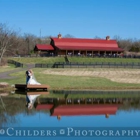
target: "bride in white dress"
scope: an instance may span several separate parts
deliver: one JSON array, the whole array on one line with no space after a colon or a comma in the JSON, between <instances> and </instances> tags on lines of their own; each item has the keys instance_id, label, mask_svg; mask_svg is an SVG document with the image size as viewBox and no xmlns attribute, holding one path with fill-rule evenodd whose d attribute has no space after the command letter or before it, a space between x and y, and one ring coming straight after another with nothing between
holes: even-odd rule
<instances>
[{"instance_id":1,"label":"bride in white dress","mask_svg":"<svg viewBox=\"0 0 140 140\"><path fill-rule=\"evenodd\" d=\"M37 97L41 95L27 95L26 99L27 97L28 109L32 109L33 106L35 102ZM32 70L28 70L30 78L29 79L28 83L26 84L31 85L41 85L41 83L37 82L34 75Z\"/></svg>"},{"instance_id":2,"label":"bride in white dress","mask_svg":"<svg viewBox=\"0 0 140 140\"><path fill-rule=\"evenodd\" d=\"M38 96L41 96L39 95L26 95L26 97L27 105L28 109L32 109L36 100Z\"/></svg>"},{"instance_id":3,"label":"bride in white dress","mask_svg":"<svg viewBox=\"0 0 140 140\"><path fill-rule=\"evenodd\" d=\"M40 83L36 81L35 77L32 70L29 70L29 74L30 78L27 84L29 84L32 85L30 84L35 85L42 85Z\"/></svg>"}]
</instances>

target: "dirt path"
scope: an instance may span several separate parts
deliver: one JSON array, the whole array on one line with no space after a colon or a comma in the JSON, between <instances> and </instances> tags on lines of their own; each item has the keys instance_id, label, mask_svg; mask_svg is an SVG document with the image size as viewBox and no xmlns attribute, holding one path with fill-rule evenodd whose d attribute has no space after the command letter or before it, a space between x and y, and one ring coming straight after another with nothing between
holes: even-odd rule
<instances>
[{"instance_id":1,"label":"dirt path","mask_svg":"<svg viewBox=\"0 0 140 140\"><path fill-rule=\"evenodd\" d=\"M10 74L22 71L26 71L27 69L31 69L35 67L35 65L33 64L28 64L26 68L19 68L12 70L4 72L1 72L0 75L0 79L12 79L17 77L10 76Z\"/></svg>"},{"instance_id":2,"label":"dirt path","mask_svg":"<svg viewBox=\"0 0 140 140\"><path fill-rule=\"evenodd\" d=\"M105 69L101 68L103 69L60 69L62 70L58 69L49 69L44 71L43 73L46 74L58 75L75 76L82 76L99 77L106 78L111 80L112 81L123 83L138 83L139 85L140 81L140 70L138 69Z\"/></svg>"}]
</instances>

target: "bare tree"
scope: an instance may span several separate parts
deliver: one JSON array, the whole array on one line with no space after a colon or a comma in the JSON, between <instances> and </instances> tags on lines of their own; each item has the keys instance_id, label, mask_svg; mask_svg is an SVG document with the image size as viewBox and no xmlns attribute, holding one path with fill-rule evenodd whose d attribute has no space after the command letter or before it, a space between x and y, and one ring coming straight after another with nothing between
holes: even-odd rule
<instances>
[{"instance_id":1,"label":"bare tree","mask_svg":"<svg viewBox=\"0 0 140 140\"><path fill-rule=\"evenodd\" d=\"M13 47L13 46L15 42L14 40L16 40L16 33L8 28L6 25L7 24L4 24L0 23L0 65L1 65L3 57L6 51L8 51L8 48Z\"/></svg>"},{"instance_id":2,"label":"bare tree","mask_svg":"<svg viewBox=\"0 0 140 140\"><path fill-rule=\"evenodd\" d=\"M73 35L67 34L63 37L66 38L75 38Z\"/></svg>"},{"instance_id":3,"label":"bare tree","mask_svg":"<svg viewBox=\"0 0 140 140\"><path fill-rule=\"evenodd\" d=\"M30 55L35 46L35 44L39 43L40 45L42 43L40 38L37 38L35 35L27 33L25 34L24 35L24 43L26 44L27 50L27 54Z\"/></svg>"},{"instance_id":4,"label":"bare tree","mask_svg":"<svg viewBox=\"0 0 140 140\"><path fill-rule=\"evenodd\" d=\"M98 36L95 36L94 39L102 39Z\"/></svg>"}]
</instances>

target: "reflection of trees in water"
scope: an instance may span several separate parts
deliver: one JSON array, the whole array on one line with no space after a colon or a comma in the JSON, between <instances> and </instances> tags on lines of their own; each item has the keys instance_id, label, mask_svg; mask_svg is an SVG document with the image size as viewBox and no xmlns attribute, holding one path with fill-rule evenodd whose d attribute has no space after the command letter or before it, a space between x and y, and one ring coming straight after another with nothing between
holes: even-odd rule
<instances>
[{"instance_id":1,"label":"reflection of trees in water","mask_svg":"<svg viewBox=\"0 0 140 140\"><path fill-rule=\"evenodd\" d=\"M74 99L70 98L66 100L65 97L62 99L57 100L57 98L41 98L41 97L39 97L39 102L40 104L54 104L54 107L51 109L51 112L53 112L53 110L56 106L58 106L58 105L62 105L62 104L69 104L70 105L70 104L73 104L74 105L74 104L79 104L80 105L80 104L85 104L85 100L88 100L86 101L86 106L87 104L109 104L112 105L112 104L118 104L119 105L119 108L118 108L119 110L123 110L123 111L129 111L129 110L140 110L140 98L104 98L104 99L103 98L86 98L86 99L84 99L84 102L82 98L73 98ZM80 101L80 104L77 102ZM94 103L92 101L94 100ZM120 102L117 102L117 100ZM115 102L113 102L115 100ZM105 102L104 102L105 99ZM112 101L110 102L110 101Z\"/></svg>"},{"instance_id":2,"label":"reflection of trees in water","mask_svg":"<svg viewBox=\"0 0 140 140\"><path fill-rule=\"evenodd\" d=\"M140 110L140 99L138 98L128 98L130 99L126 99L122 102L124 103L120 106L119 110L127 111L134 110Z\"/></svg>"},{"instance_id":3,"label":"reflection of trees in water","mask_svg":"<svg viewBox=\"0 0 140 140\"><path fill-rule=\"evenodd\" d=\"M1 102L0 103L0 126L5 126L3 125L17 123L21 120L17 120L16 117L16 115L21 114L21 113L26 116L29 115L33 115L35 114L35 110L34 109L32 110L28 110L25 105L26 103L26 102L25 98L18 98L6 97L2 97L3 103L4 103L4 107L3 106ZM4 108L5 107L5 110Z\"/></svg>"},{"instance_id":4,"label":"reflection of trees in water","mask_svg":"<svg viewBox=\"0 0 140 140\"><path fill-rule=\"evenodd\" d=\"M26 106L26 99L24 97L20 98L12 97L2 97L3 102L5 107L5 110L1 102L0 103L0 127L3 126L7 126L5 125L10 124L19 123L17 122L21 121L16 118L16 115L21 114L23 114L23 116L31 116L35 115L37 111L33 108L32 110L28 110L28 108ZM138 98L128 98L130 99L124 98L126 99L122 99L123 101L121 105L120 103L119 110L127 111L134 110L140 110L140 99ZM40 98L39 96L39 100L37 99L38 102L42 104L54 104L55 107L60 104L61 104L60 100L58 100L55 98ZM48 112L48 110L39 110L39 112L49 113ZM114 104L113 101L112 104ZM102 100L101 98L100 100Z\"/></svg>"},{"instance_id":5,"label":"reflection of trees in water","mask_svg":"<svg viewBox=\"0 0 140 140\"><path fill-rule=\"evenodd\" d=\"M1 115L0 120L0 127L1 127L8 123L8 124L12 124L17 122L16 118L14 116L10 116L5 112L6 113L1 113L0 111L0 117Z\"/></svg>"}]
</instances>

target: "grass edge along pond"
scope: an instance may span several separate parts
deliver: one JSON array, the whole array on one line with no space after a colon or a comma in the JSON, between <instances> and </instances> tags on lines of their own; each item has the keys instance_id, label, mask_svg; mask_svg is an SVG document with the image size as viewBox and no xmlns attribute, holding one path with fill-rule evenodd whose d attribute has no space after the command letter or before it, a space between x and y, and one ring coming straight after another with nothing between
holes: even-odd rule
<instances>
[{"instance_id":1,"label":"grass edge along pond","mask_svg":"<svg viewBox=\"0 0 140 140\"><path fill-rule=\"evenodd\" d=\"M83 89L90 90L140 90L140 84L130 83L124 83L114 82L108 79L99 77L85 76L69 76L64 75L48 74L45 73L46 70L59 72L62 73L64 69L54 69L48 68L50 69L42 68L34 68L33 70L36 78L38 82L42 83L40 84L45 84L49 85L51 90L63 90L65 89L70 90L74 89L79 90ZM25 84L26 79L25 75L25 71L21 71L12 74L9 76L13 76L13 79L0 79L0 82L6 82L12 85L17 84ZM71 69L73 72L78 69ZM107 70L109 69L103 69L103 71ZM89 70L91 69L86 69ZM80 70L79 68L78 70Z\"/></svg>"}]
</instances>

